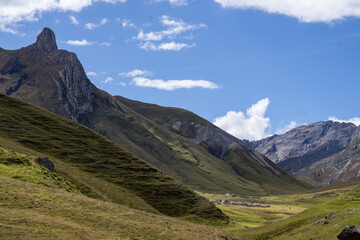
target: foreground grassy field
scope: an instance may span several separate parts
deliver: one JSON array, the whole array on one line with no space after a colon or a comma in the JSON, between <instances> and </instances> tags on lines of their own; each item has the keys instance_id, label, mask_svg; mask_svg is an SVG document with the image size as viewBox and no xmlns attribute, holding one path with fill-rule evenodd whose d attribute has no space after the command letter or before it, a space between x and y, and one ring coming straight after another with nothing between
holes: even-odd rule
<instances>
[{"instance_id":1,"label":"foreground grassy field","mask_svg":"<svg viewBox=\"0 0 360 240\"><path fill-rule=\"evenodd\" d=\"M74 185L59 176L55 172L51 173L36 162L34 157L6 150L0 146L0 239L195 239L218 239L220 235L225 235L224 230L217 228L193 223L159 214L138 210L112 202L87 197L79 192Z\"/></svg>"}]
</instances>

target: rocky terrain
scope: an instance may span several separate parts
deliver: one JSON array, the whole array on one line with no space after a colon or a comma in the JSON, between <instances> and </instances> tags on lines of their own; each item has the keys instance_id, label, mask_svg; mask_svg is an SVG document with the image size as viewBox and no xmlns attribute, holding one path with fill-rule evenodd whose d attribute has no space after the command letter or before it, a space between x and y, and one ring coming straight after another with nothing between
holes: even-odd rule
<instances>
[{"instance_id":1,"label":"rocky terrain","mask_svg":"<svg viewBox=\"0 0 360 240\"><path fill-rule=\"evenodd\" d=\"M37 38L35 43L24 48L11 51L0 49L0 92L41 107L60 115L71 119L92 129L116 143L152 165L194 189L209 192L231 192L242 194L288 193L306 187L288 175L267 158L242 142L190 112L187 116L177 115L172 115L168 112L163 112L164 108L158 107L160 116L171 120L166 127L158 122L124 103L119 97L115 97L95 87L88 78L75 53L58 49L54 33L46 27Z\"/></svg>"},{"instance_id":2,"label":"rocky terrain","mask_svg":"<svg viewBox=\"0 0 360 240\"><path fill-rule=\"evenodd\" d=\"M360 128L351 123L343 123L328 121L326 122L319 122L295 128L282 135L276 135L257 141L248 142L248 144L271 159L286 171L290 173L300 180L316 186L322 186L331 184L340 181L348 180L360 176Z\"/></svg>"}]
</instances>

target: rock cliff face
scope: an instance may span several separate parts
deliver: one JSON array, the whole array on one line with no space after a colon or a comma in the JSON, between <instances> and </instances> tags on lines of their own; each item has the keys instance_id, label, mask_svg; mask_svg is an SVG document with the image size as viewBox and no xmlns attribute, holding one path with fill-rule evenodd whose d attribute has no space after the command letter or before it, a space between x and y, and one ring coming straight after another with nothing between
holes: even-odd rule
<instances>
[{"instance_id":1,"label":"rock cliff face","mask_svg":"<svg viewBox=\"0 0 360 240\"><path fill-rule=\"evenodd\" d=\"M211 154L221 159L226 158L229 154L230 151L246 151L264 167L271 171L278 176L282 176L284 174L274 167L269 161L256 151L253 149L247 146L244 142L229 134L228 133L212 124L205 125L197 123L191 122L188 128L194 132L194 138L189 138L193 141L198 144L206 144L208 149Z\"/></svg>"},{"instance_id":2,"label":"rock cliff face","mask_svg":"<svg viewBox=\"0 0 360 240\"><path fill-rule=\"evenodd\" d=\"M10 51L2 51L5 57L1 58L0 63L4 66L1 71L0 80L0 91L8 95L16 97L34 104L43 106L53 112L71 118L72 120L79 121L83 115L93 112L94 108L93 99L95 86L89 81L83 68L75 53L70 52L58 49L57 46L54 32L48 28L44 28L44 30L38 35L36 43L20 50Z\"/></svg>"},{"instance_id":3,"label":"rock cliff face","mask_svg":"<svg viewBox=\"0 0 360 240\"><path fill-rule=\"evenodd\" d=\"M268 157L276 163L286 171L294 175L299 179L318 186L327 185L338 181L347 180L358 176L360 168L359 164L360 144L360 128L351 123L343 123L329 121L325 122L319 122L295 128L282 135L276 135L257 141L248 142L248 144Z\"/></svg>"}]
</instances>

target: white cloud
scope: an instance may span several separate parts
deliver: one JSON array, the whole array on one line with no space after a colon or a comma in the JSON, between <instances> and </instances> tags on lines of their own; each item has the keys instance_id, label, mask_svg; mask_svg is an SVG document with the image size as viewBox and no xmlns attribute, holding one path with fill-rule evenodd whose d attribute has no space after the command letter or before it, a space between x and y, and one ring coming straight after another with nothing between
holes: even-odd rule
<instances>
[{"instance_id":1,"label":"white cloud","mask_svg":"<svg viewBox=\"0 0 360 240\"><path fill-rule=\"evenodd\" d=\"M72 23L72 24L77 25L79 25L79 21L73 16L71 16L69 17Z\"/></svg>"},{"instance_id":2,"label":"white cloud","mask_svg":"<svg viewBox=\"0 0 360 240\"><path fill-rule=\"evenodd\" d=\"M175 6L184 6L188 5L188 4L187 0L152 0L155 2L161 2L165 1L169 2L170 5Z\"/></svg>"},{"instance_id":3,"label":"white cloud","mask_svg":"<svg viewBox=\"0 0 360 240\"><path fill-rule=\"evenodd\" d=\"M108 19L107 18L103 18L100 22L99 24L91 23L87 23L83 26L85 26L85 29L91 30L97 28L102 25L105 25L108 21Z\"/></svg>"},{"instance_id":4,"label":"white cloud","mask_svg":"<svg viewBox=\"0 0 360 240\"><path fill-rule=\"evenodd\" d=\"M330 22L344 19L348 17L360 17L360 4L359 0L214 0L223 7L226 8L255 9L274 14L281 14L296 18L302 22Z\"/></svg>"},{"instance_id":5,"label":"white cloud","mask_svg":"<svg viewBox=\"0 0 360 240\"><path fill-rule=\"evenodd\" d=\"M115 80L111 77L107 77L106 79L101 82L102 83L110 83L114 81Z\"/></svg>"},{"instance_id":6,"label":"white cloud","mask_svg":"<svg viewBox=\"0 0 360 240\"><path fill-rule=\"evenodd\" d=\"M85 29L87 29L91 30L98 27L100 25L92 23L87 23L83 26L85 26Z\"/></svg>"},{"instance_id":7,"label":"white cloud","mask_svg":"<svg viewBox=\"0 0 360 240\"><path fill-rule=\"evenodd\" d=\"M19 33L15 30L24 22L33 22L38 20L44 12L59 11L67 12L65 11L79 12L84 8L90 6L95 2L100 2L115 3L119 2L123 3L127 0L79 0L75 1L71 0L40 0L42 1L34 0L13 0L9 1L5 0L0 0L0 29L1 31L15 34Z\"/></svg>"},{"instance_id":8,"label":"white cloud","mask_svg":"<svg viewBox=\"0 0 360 240\"><path fill-rule=\"evenodd\" d=\"M95 76L95 77L99 75L95 72L87 72L87 74L86 72L87 76Z\"/></svg>"},{"instance_id":9,"label":"white cloud","mask_svg":"<svg viewBox=\"0 0 360 240\"><path fill-rule=\"evenodd\" d=\"M129 20L128 19L124 19L116 18L116 21L121 24L122 27L125 28L129 27L132 28L136 28L136 25Z\"/></svg>"},{"instance_id":10,"label":"white cloud","mask_svg":"<svg viewBox=\"0 0 360 240\"><path fill-rule=\"evenodd\" d=\"M275 133L278 134L283 134L290 130L299 126L301 125L299 124L295 121L292 121L290 122L284 126L279 128Z\"/></svg>"},{"instance_id":11,"label":"white cloud","mask_svg":"<svg viewBox=\"0 0 360 240\"><path fill-rule=\"evenodd\" d=\"M126 86L126 83L124 82L119 82L118 84L124 87Z\"/></svg>"},{"instance_id":12,"label":"white cloud","mask_svg":"<svg viewBox=\"0 0 360 240\"><path fill-rule=\"evenodd\" d=\"M192 35L190 31L208 27L204 24L190 24L185 22L181 19L172 18L166 15L160 16L160 23L165 29L160 31L156 31L144 32L141 28L137 35L132 38L140 41L139 48L147 50L152 50L156 51L161 50L173 50L177 51L181 50L185 48L190 48L195 46L195 43L190 44L186 43L179 43L173 40L178 37L189 40L188 36ZM182 35L187 34L186 37ZM155 42L161 42L159 43L153 43Z\"/></svg>"},{"instance_id":13,"label":"white cloud","mask_svg":"<svg viewBox=\"0 0 360 240\"><path fill-rule=\"evenodd\" d=\"M81 40L82 41L78 40L70 40L66 41L67 44L77 46L89 46L94 44L97 42L89 42L85 39Z\"/></svg>"},{"instance_id":14,"label":"white cloud","mask_svg":"<svg viewBox=\"0 0 360 240\"><path fill-rule=\"evenodd\" d=\"M267 130L270 126L270 119L265 116L266 111L270 101L268 98L266 98L259 101L246 110L246 114L240 111L239 112L233 111L229 111L225 116L216 118L213 123L227 132L240 139L255 140L261 139L268 136Z\"/></svg>"},{"instance_id":15,"label":"white cloud","mask_svg":"<svg viewBox=\"0 0 360 240\"><path fill-rule=\"evenodd\" d=\"M173 39L178 35L194 30L208 27L204 24L189 24L185 22L181 19L172 18L166 15L164 15L160 17L160 21L163 26L167 28L166 29L161 31L144 33L141 29L138 34L135 38L136 39L142 41L159 41L165 39L163 38Z\"/></svg>"},{"instance_id":16,"label":"white cloud","mask_svg":"<svg viewBox=\"0 0 360 240\"><path fill-rule=\"evenodd\" d=\"M334 116L330 117L327 119L335 122L337 122L352 123L356 125L357 126L359 126L360 124L360 118L358 117L351 118L348 120L341 120L337 118Z\"/></svg>"},{"instance_id":17,"label":"white cloud","mask_svg":"<svg viewBox=\"0 0 360 240\"><path fill-rule=\"evenodd\" d=\"M160 51L158 50L173 51L177 51L181 50L185 48L191 48L195 46L195 44L194 43L190 45L186 43L177 43L173 41L172 42L156 44L151 42L148 42L142 43L138 46L142 49L147 50Z\"/></svg>"},{"instance_id":18,"label":"white cloud","mask_svg":"<svg viewBox=\"0 0 360 240\"><path fill-rule=\"evenodd\" d=\"M212 89L216 89L220 87L216 84L212 82L204 80L167 80L167 81L160 79L150 79L142 77L136 77L132 79L131 84L141 87L157 88L156 89L171 91L182 88L189 89L199 87L199 88Z\"/></svg>"},{"instance_id":19,"label":"white cloud","mask_svg":"<svg viewBox=\"0 0 360 240\"><path fill-rule=\"evenodd\" d=\"M144 70L135 69L129 72L125 72L119 73L120 76L130 78L141 76L148 76L152 74L150 71Z\"/></svg>"}]
</instances>

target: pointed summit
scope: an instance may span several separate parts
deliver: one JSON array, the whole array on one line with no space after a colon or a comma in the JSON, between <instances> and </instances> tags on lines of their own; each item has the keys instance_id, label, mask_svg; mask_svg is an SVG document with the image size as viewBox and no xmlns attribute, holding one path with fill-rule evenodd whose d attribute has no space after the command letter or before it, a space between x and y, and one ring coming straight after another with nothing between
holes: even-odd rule
<instances>
[{"instance_id":1,"label":"pointed summit","mask_svg":"<svg viewBox=\"0 0 360 240\"><path fill-rule=\"evenodd\" d=\"M39 35L37 36L37 40L35 44L35 48L38 50L47 51L55 50L58 49L57 46L54 32L50 29L45 27Z\"/></svg>"}]
</instances>

